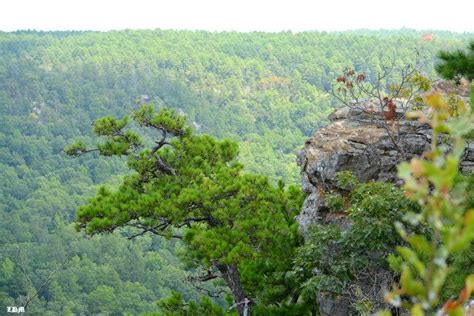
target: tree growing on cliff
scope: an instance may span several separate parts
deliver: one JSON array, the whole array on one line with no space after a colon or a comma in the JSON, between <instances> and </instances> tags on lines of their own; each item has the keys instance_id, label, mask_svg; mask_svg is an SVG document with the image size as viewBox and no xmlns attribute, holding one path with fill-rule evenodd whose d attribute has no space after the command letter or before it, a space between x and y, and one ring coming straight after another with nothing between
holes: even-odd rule
<instances>
[{"instance_id":1,"label":"tree growing on cliff","mask_svg":"<svg viewBox=\"0 0 474 316\"><path fill-rule=\"evenodd\" d=\"M150 105L142 107L131 115L138 127L149 130L156 139L152 145L147 146L146 138L129 128L128 116L122 119L106 117L97 120L93 126L93 132L103 140L94 148L88 148L80 140L65 150L68 155L77 156L91 152L97 152L102 156L126 156L131 173L125 177L116 191L102 186L95 197L77 211L77 226L88 234L109 233L120 229L131 239L149 232L161 236L181 239L186 247L186 258L201 268L206 273L195 278L204 281L221 278L231 291L239 316L251 305L261 303L270 304L288 297L290 293L283 274L289 269L295 248L299 241L295 216L299 211L302 195L296 187L285 188L281 182L276 188L263 176L243 173L242 166L236 159L238 151L236 143L228 140L219 141L207 135L195 135L185 122L185 118L168 109L162 109L157 113ZM133 232L122 228L131 227Z\"/></svg>"}]
</instances>

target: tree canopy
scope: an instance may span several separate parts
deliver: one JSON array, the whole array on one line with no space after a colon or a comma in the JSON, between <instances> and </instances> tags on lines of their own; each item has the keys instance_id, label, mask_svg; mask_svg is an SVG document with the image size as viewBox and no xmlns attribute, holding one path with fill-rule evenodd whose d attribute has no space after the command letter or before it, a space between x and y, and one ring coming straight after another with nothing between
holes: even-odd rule
<instances>
[{"instance_id":1,"label":"tree canopy","mask_svg":"<svg viewBox=\"0 0 474 316\"><path fill-rule=\"evenodd\" d=\"M141 127L150 129L159 135L152 146L144 145L145 141L131 129L127 129L128 117L119 120L109 117L98 119L93 126L94 133L104 139L94 149L87 149L82 141L74 144L65 151L70 155L77 156L96 150L103 156L128 156L128 166L133 170L114 191L101 186L96 197L79 208L77 218L80 227L90 234L109 232L128 226L139 230L132 238L148 232L167 237L182 239L186 247L186 257L207 272L201 279L208 280L221 277L230 289L239 314L243 315L243 302L247 299L255 305L261 300L267 304L277 302L290 294L282 276L290 268L292 255L299 241L295 217L299 212L302 200L300 190L293 186L286 189L281 181L276 188L265 177L242 172L242 166L237 160L237 143L227 140L219 141L208 135L194 135L190 127L186 126L184 117L171 110L162 108L156 113L149 104L132 113L133 120Z\"/></svg>"},{"instance_id":2,"label":"tree canopy","mask_svg":"<svg viewBox=\"0 0 474 316\"><path fill-rule=\"evenodd\" d=\"M114 155L97 160L98 151L72 160L64 155L63 148L78 136L84 144L92 144L96 138L90 126L98 118L105 116L121 117L136 109L136 103L152 103L157 106L171 108L186 115L195 135L207 133L219 139L228 138L239 143L238 161L245 166L239 173L252 172L268 176L273 185L281 178L287 183L299 183L299 175L294 156L313 131L325 125L327 116L338 103L326 93L336 75L346 67L365 72L369 83L387 61L402 65L412 61L413 49L421 51L423 71L430 78L436 78L435 68L438 50L462 50L473 37L473 33L432 32L434 41L420 42L421 32L405 29L390 31L244 33L230 32L222 33L154 30L101 32L0 32L0 207L0 306L21 306L29 296L37 295L28 307L29 313L36 315L75 315L96 313L133 315L156 311L155 302L179 290L184 302L200 301L200 296L220 291L210 286L199 289L188 281L190 273L202 275L177 258L185 249L180 240L160 238L148 233L131 240L125 239L141 231L121 228L116 234L97 234L91 237L75 232L71 223L76 219L76 210L105 183L111 195L118 190L124 174L130 173L125 160ZM160 133L141 134L144 145L151 149ZM465 263L470 256L460 254L457 261ZM130 116L131 131L138 130ZM214 302L225 305L224 300L213 298ZM465 265L460 264L456 271L465 271ZM458 291L457 282L450 285Z\"/></svg>"}]
</instances>

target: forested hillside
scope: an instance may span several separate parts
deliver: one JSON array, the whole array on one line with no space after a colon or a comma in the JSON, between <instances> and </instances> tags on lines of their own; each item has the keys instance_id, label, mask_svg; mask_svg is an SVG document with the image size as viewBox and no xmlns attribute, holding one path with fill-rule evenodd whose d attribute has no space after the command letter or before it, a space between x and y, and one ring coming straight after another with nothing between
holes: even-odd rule
<instances>
[{"instance_id":1,"label":"forested hillside","mask_svg":"<svg viewBox=\"0 0 474 316\"><path fill-rule=\"evenodd\" d=\"M86 237L69 225L75 217L75 209L95 192L99 183L116 183L126 170L124 160L112 158L100 160L91 155L72 160L64 154L65 146L80 135L86 144L92 143L91 123L99 117L110 115L121 116L145 103L169 107L187 115L197 133L208 133L219 138L229 138L239 142L240 160L247 170L267 175L274 181L281 178L288 183L296 183L300 177L294 156L309 135L316 129L325 125L325 119L337 102L326 93L337 74L346 67L362 70L371 81L384 64L402 65L413 61L418 50L426 77L437 78L434 68L438 51L464 47L474 34L433 33L433 41L421 41L422 33L408 30L396 31L365 31L338 33L224 33L169 31L67 32L26 32L0 33L0 267L0 306L16 305L25 302L25 296L38 294L30 304L31 313L39 315L113 313L137 314L156 309L154 302L177 289L186 299L199 297L199 291L186 281L186 269L177 258L180 244L146 235L131 241L116 235Z\"/></svg>"}]
</instances>

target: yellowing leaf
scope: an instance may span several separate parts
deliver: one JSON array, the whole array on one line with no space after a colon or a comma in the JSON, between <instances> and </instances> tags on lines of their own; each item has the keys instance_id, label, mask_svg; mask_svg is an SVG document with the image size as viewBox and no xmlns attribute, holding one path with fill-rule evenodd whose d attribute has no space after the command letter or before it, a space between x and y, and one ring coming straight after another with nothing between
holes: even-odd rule
<instances>
[{"instance_id":1,"label":"yellowing leaf","mask_svg":"<svg viewBox=\"0 0 474 316\"><path fill-rule=\"evenodd\" d=\"M444 99L442 95L437 93L432 93L434 94L430 94L424 98L425 103L435 110L437 111L448 110L448 102Z\"/></svg>"},{"instance_id":2,"label":"yellowing leaf","mask_svg":"<svg viewBox=\"0 0 474 316\"><path fill-rule=\"evenodd\" d=\"M410 169L412 173L416 176L420 176L423 174L424 170L423 166L421 161L417 159L413 159L410 163Z\"/></svg>"},{"instance_id":3,"label":"yellowing leaf","mask_svg":"<svg viewBox=\"0 0 474 316\"><path fill-rule=\"evenodd\" d=\"M411 315L414 316L424 316L424 313L420 304L417 304L413 306L410 312Z\"/></svg>"},{"instance_id":4,"label":"yellowing leaf","mask_svg":"<svg viewBox=\"0 0 474 316\"><path fill-rule=\"evenodd\" d=\"M474 291L474 274L472 274L467 277L465 282L465 286L469 295Z\"/></svg>"}]
</instances>

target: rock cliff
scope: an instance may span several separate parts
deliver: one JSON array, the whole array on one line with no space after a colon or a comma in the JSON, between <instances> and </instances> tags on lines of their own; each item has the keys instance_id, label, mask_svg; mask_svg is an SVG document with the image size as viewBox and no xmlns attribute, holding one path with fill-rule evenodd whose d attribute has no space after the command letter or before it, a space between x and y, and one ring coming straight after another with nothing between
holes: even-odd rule
<instances>
[{"instance_id":1,"label":"rock cliff","mask_svg":"<svg viewBox=\"0 0 474 316\"><path fill-rule=\"evenodd\" d=\"M431 142L431 126L417 121L401 118L397 121L398 129L398 139L396 143L387 135L386 128L382 127L382 121L377 121L374 117L383 117L382 113L368 116L366 111L354 108L344 107L337 110L329 116L330 124L326 127L315 132L313 136L306 142L304 148L298 155L297 162L301 169L302 183L302 190L308 194L298 219L302 233L306 234L311 224L329 222L325 217L329 215L324 197L326 191L342 192L335 181L336 175L339 171L350 171L362 182L374 181L391 182L397 183L397 165L403 160L408 160L423 153L429 149ZM335 299L325 299L320 302L322 315L344 315L351 312L348 308L341 307L344 303ZM467 144L461 167L462 172L474 172L474 143ZM463 90L445 82L439 82L434 85L434 91L454 92L467 100L467 90ZM372 104L366 104L367 108L373 108ZM341 222L340 225L349 225Z\"/></svg>"}]
</instances>

